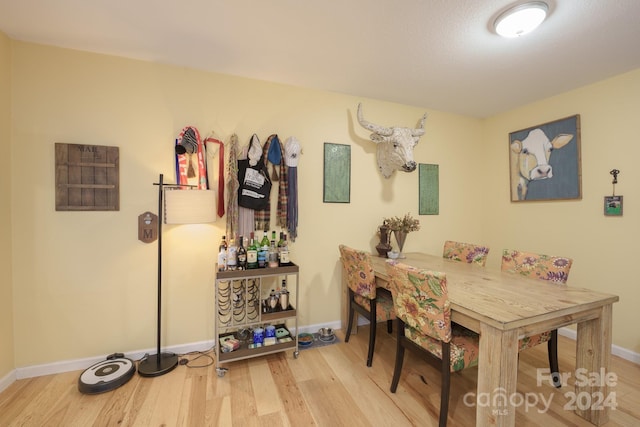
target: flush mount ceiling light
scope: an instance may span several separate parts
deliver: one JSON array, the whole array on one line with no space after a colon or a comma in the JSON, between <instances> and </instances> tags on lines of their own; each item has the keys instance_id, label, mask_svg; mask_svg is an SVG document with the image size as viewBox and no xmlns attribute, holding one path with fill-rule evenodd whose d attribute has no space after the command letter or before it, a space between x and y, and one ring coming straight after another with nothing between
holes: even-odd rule
<instances>
[{"instance_id":1,"label":"flush mount ceiling light","mask_svg":"<svg viewBox=\"0 0 640 427\"><path fill-rule=\"evenodd\" d=\"M540 1L532 1L517 5L507 10L498 16L494 22L494 26L496 33L503 37L514 38L529 33L539 26L543 22L547 15L548 9L547 3Z\"/></svg>"}]
</instances>

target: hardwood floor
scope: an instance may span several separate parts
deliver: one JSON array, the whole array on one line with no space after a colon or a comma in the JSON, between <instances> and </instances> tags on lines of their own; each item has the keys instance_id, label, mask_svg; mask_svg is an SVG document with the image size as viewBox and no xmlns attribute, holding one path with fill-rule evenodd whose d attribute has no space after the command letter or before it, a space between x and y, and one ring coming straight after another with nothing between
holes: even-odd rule
<instances>
[{"instance_id":1,"label":"hardwood floor","mask_svg":"<svg viewBox=\"0 0 640 427\"><path fill-rule=\"evenodd\" d=\"M83 395L76 389L80 372L71 372L16 381L0 395L0 426L285 426L436 426L438 417L440 381L438 371L408 351L397 393L389 392L395 355L395 339L382 327L378 329L376 349L372 368L365 367L368 331L365 325L350 341L314 349L301 350L298 358L294 360L292 351L226 364L229 370L223 378L217 377L214 366L195 368L179 366L169 374L154 378L144 378L137 375L119 389L96 395ZM518 377L518 392L533 403L535 395L540 401L532 407L519 406L516 417L516 426L592 426L564 407L571 400L573 377L559 391L546 383L538 386L535 369L547 367L546 345L521 352ZM611 371L619 376L613 388L618 407L610 412L609 426L640 426L640 366L613 356ZM475 425L475 408L465 404L465 394L476 391L477 367L452 375L448 426L468 427ZM575 342L560 336L559 353L561 372L573 373L575 362ZM546 412L540 396L552 403ZM205 361L201 358L193 363L201 366Z\"/></svg>"}]
</instances>

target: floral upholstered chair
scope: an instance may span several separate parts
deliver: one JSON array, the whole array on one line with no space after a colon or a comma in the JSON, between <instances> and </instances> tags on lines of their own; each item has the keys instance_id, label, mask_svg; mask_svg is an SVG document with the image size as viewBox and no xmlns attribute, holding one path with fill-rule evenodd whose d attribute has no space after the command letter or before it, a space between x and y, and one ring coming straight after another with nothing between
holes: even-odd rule
<instances>
[{"instance_id":1,"label":"floral upholstered chair","mask_svg":"<svg viewBox=\"0 0 640 427\"><path fill-rule=\"evenodd\" d=\"M439 359L441 366L441 394L439 423L441 427L446 426L448 410L450 385L450 373L478 365L479 343L479 335L461 326L451 322L451 313L445 273L417 269L404 264L388 261L386 267L390 278L389 285L392 293L397 319L397 343L395 367L390 391L395 394L398 385L403 364L405 347L416 350L425 357Z\"/></svg>"},{"instance_id":2,"label":"floral upholstered chair","mask_svg":"<svg viewBox=\"0 0 640 427\"><path fill-rule=\"evenodd\" d=\"M520 274L524 276L547 281L560 285L565 286L573 260L569 258L545 255L526 252L516 250L504 249L503 251L501 269L506 272ZM548 355L551 374L556 387L561 387L561 380L559 372L557 349L558 340L557 335L557 330L553 330L522 338L519 342L519 352L546 342L548 343Z\"/></svg>"},{"instance_id":3,"label":"floral upholstered chair","mask_svg":"<svg viewBox=\"0 0 640 427\"><path fill-rule=\"evenodd\" d=\"M387 321L387 332L392 333L392 322L395 317L392 298L389 292L383 289L378 290L371 260L371 255L365 252L348 247L340 244L339 248L346 282L348 287L349 303L348 325L345 337L345 342L349 341L352 328L354 313L356 311L365 317L370 323L369 346L367 360L367 367L372 366L373 354L375 345L376 329L377 322Z\"/></svg>"},{"instance_id":4,"label":"floral upholstered chair","mask_svg":"<svg viewBox=\"0 0 640 427\"><path fill-rule=\"evenodd\" d=\"M473 263L485 267L487 256L489 252L489 248L488 247L472 244L453 241L446 241L443 250L443 258L459 261L463 261L469 263Z\"/></svg>"}]
</instances>

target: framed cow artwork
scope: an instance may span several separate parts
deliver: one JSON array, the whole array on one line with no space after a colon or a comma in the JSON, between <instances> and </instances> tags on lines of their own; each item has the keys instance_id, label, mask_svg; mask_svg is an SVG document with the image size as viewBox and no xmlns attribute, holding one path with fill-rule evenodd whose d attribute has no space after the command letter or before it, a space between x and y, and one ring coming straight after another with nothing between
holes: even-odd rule
<instances>
[{"instance_id":1,"label":"framed cow artwork","mask_svg":"<svg viewBox=\"0 0 640 427\"><path fill-rule=\"evenodd\" d=\"M511 202L562 200L581 199L580 116L576 115L509 133L510 180L511 196Z\"/></svg>"}]
</instances>

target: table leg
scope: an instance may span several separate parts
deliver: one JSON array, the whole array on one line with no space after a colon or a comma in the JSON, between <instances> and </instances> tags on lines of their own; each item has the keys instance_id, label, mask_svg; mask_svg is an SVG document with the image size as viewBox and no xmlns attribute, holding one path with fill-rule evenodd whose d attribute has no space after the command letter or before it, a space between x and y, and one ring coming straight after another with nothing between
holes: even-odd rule
<instances>
[{"instance_id":1,"label":"table leg","mask_svg":"<svg viewBox=\"0 0 640 427\"><path fill-rule=\"evenodd\" d=\"M480 324L480 344L478 378L478 385L476 399L476 426L515 426L515 409L513 402L518 400L512 398L516 392L518 361L518 330L503 331L486 324Z\"/></svg>"},{"instance_id":2,"label":"table leg","mask_svg":"<svg viewBox=\"0 0 640 427\"><path fill-rule=\"evenodd\" d=\"M617 381L616 373L609 373L609 367L611 355L612 335L612 305L610 304L602 307L601 317L578 323L577 328L575 388L575 399L570 399L569 403L574 405L576 413L593 424L599 426L609 422L609 408L615 405L615 391L609 391L609 386L614 386Z\"/></svg>"}]
</instances>

